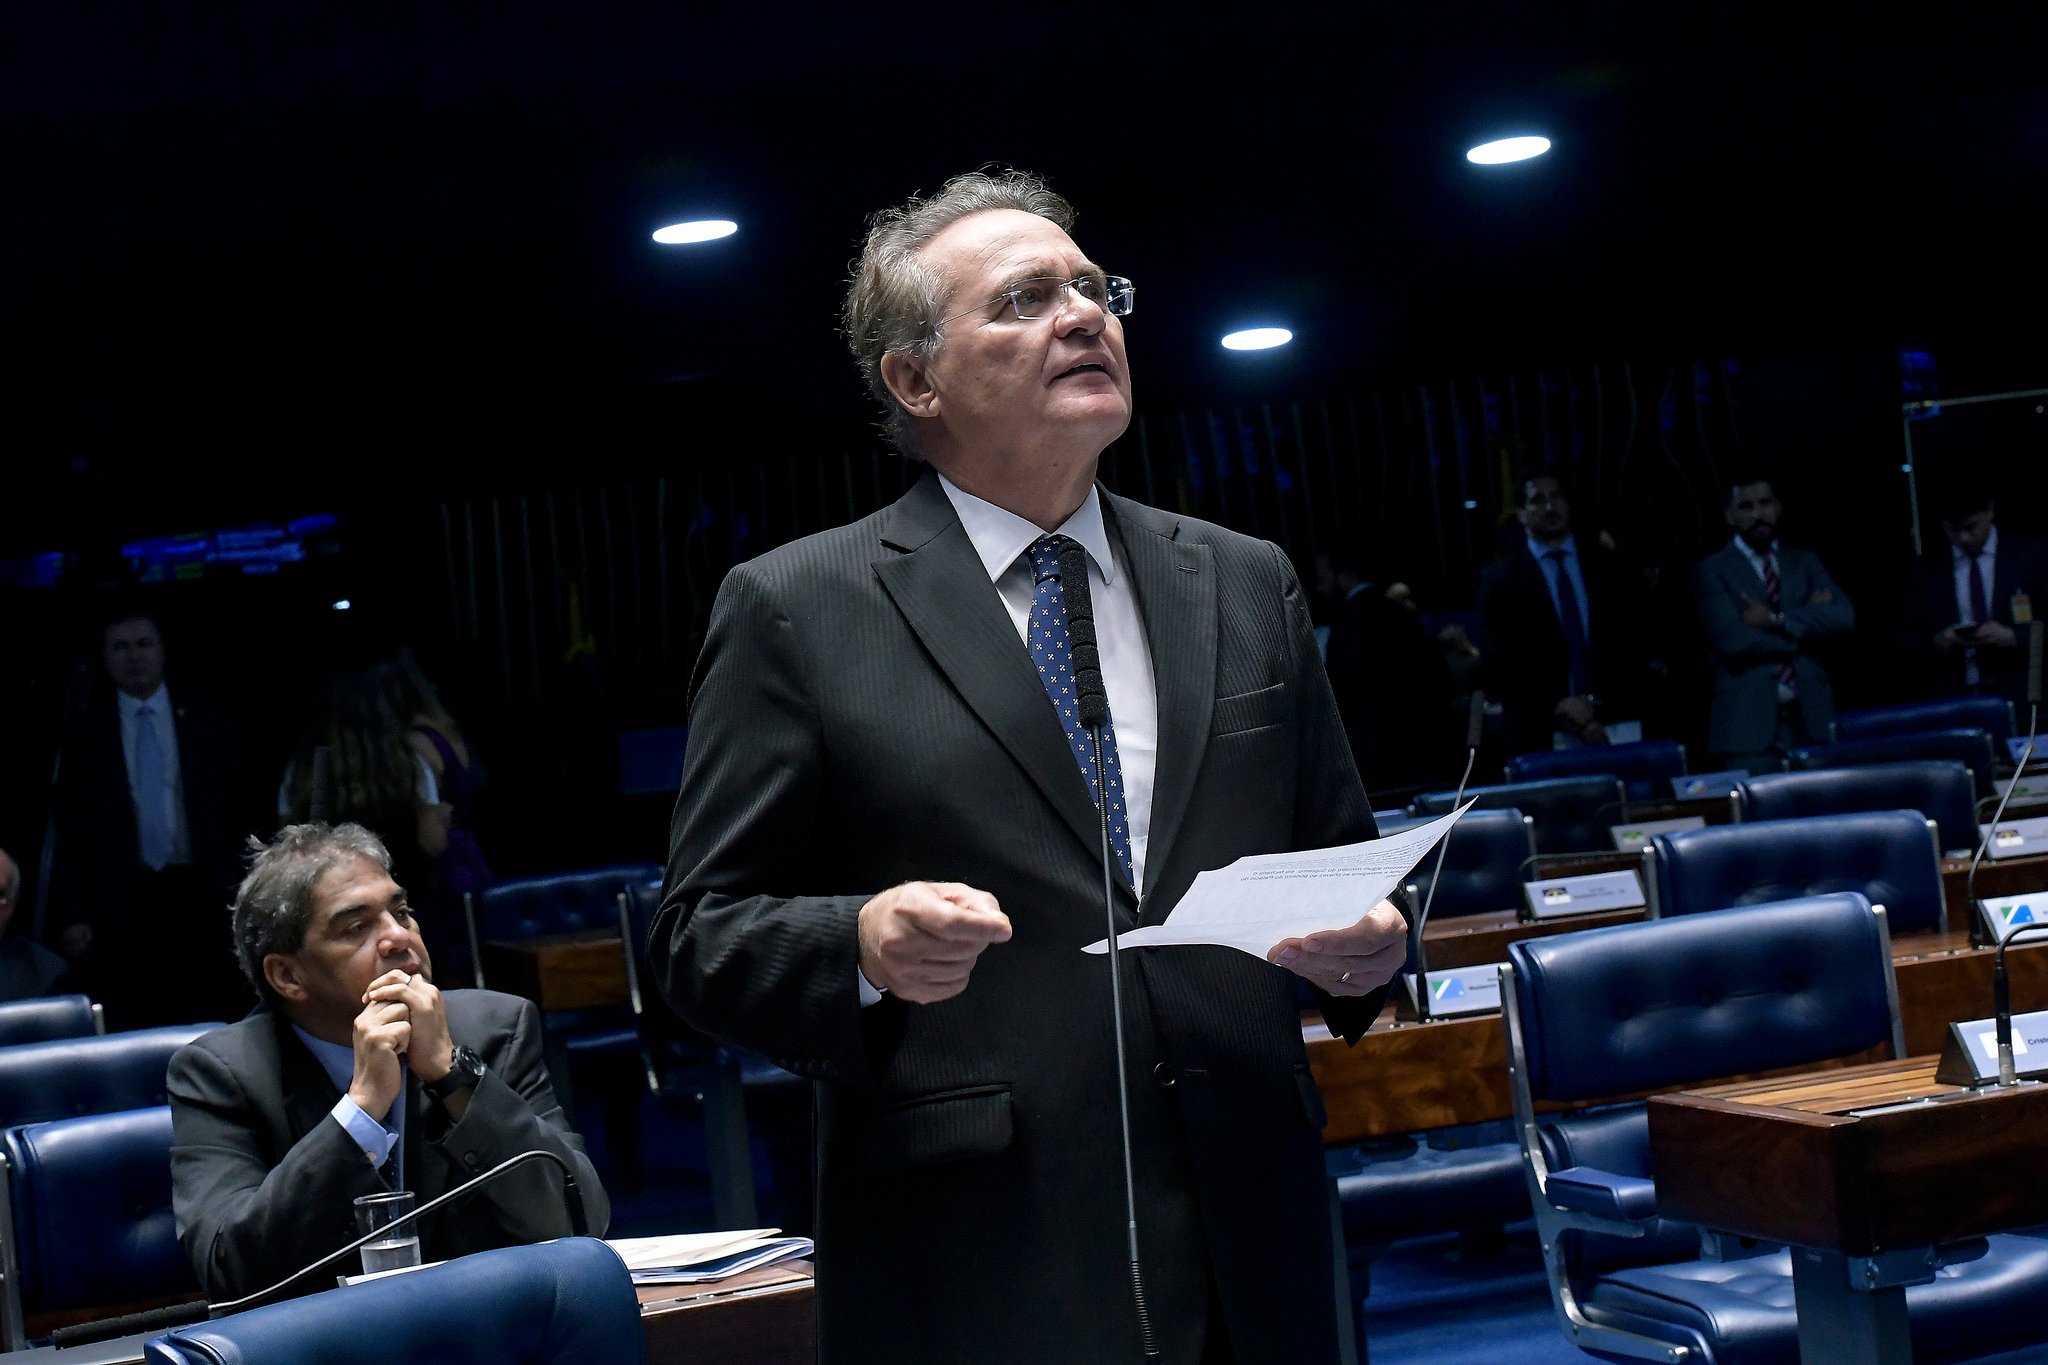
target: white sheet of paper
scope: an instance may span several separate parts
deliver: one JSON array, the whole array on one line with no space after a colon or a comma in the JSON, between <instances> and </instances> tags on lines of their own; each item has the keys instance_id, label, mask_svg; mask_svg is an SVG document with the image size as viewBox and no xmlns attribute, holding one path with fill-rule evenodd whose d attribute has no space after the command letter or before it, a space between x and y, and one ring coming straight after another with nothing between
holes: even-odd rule
<instances>
[{"instance_id":1,"label":"white sheet of paper","mask_svg":"<svg viewBox=\"0 0 2048 1365\"><path fill-rule=\"evenodd\" d=\"M774 1239L781 1230L774 1228L725 1230L699 1234L678 1234L644 1237L606 1239L632 1271L661 1267L685 1267L720 1258Z\"/></svg>"},{"instance_id":2,"label":"white sheet of paper","mask_svg":"<svg viewBox=\"0 0 2048 1365\"><path fill-rule=\"evenodd\" d=\"M1119 947L1203 944L1231 947L1263 959L1281 940L1353 925L1400 884L1473 803L1469 801L1452 813L1390 837L1332 848L1244 857L1221 869L1202 872L1164 922L1119 934ZM1107 938L1087 946L1084 952L1107 953Z\"/></svg>"}]
</instances>

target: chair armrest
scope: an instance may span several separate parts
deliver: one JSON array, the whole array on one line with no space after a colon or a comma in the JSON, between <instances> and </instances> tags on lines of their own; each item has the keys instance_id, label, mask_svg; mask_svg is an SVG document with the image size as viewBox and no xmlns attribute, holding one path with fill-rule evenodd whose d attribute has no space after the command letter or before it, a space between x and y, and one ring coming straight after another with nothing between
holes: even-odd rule
<instances>
[{"instance_id":1,"label":"chair armrest","mask_svg":"<svg viewBox=\"0 0 2048 1365\"><path fill-rule=\"evenodd\" d=\"M1654 1182L1646 1178L1620 1175L1585 1167L1572 1167L1550 1173L1544 1184L1546 1196L1553 1205L1564 1210L1589 1214L1621 1222L1648 1221L1656 1216L1656 1196Z\"/></svg>"}]
</instances>

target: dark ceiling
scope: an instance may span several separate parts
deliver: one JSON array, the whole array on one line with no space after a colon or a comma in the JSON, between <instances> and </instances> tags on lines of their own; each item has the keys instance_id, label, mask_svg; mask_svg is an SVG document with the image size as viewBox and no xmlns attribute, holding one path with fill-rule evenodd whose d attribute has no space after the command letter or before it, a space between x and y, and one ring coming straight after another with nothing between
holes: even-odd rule
<instances>
[{"instance_id":1,"label":"dark ceiling","mask_svg":"<svg viewBox=\"0 0 2048 1365\"><path fill-rule=\"evenodd\" d=\"M188 3L10 6L0 63L11 203L0 237L10 267L4 531L46 527L38 501L215 485L333 481L347 458L383 476L671 442L641 429L693 404L735 417L751 442L859 431L861 395L832 325L839 289L867 212L990 159L1037 169L1078 204L1082 245L1140 285L1131 343L1141 402L1585 356L2023 346L2038 352L2048 124L2038 6L1425 4L1331 9L1263 4L1200 20L1182 5L1076 11L914 7L502 3L486 5ZM1461 158L1471 141L1518 129L1546 132L1558 149L1536 162L1484 171ZM647 234L665 221L708 214L738 219L741 235L706 248L659 249ZM1256 318L1294 327L1294 348L1248 359L1216 349L1220 330Z\"/></svg>"}]
</instances>

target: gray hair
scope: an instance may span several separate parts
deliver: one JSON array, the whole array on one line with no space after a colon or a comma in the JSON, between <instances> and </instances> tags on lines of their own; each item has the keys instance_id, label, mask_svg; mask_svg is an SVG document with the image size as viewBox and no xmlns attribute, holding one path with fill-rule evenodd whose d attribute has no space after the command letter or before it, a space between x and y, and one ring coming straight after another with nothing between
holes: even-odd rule
<instances>
[{"instance_id":1,"label":"gray hair","mask_svg":"<svg viewBox=\"0 0 2048 1365\"><path fill-rule=\"evenodd\" d=\"M379 837L358 823L285 825L267 846L253 835L249 841L250 867L239 887L232 908L232 932L235 951L242 972L266 1004L277 1003L265 976L262 963L271 954L291 955L302 949L315 907L315 886L329 870L355 859L371 861L388 874L392 867L391 855Z\"/></svg>"},{"instance_id":2,"label":"gray hair","mask_svg":"<svg viewBox=\"0 0 2048 1365\"><path fill-rule=\"evenodd\" d=\"M922 460L916 421L889 392L881 373L882 357L893 352L913 353L928 361L939 347L938 313L944 305L945 281L920 259L922 250L947 227L973 214L997 210L1018 210L1042 217L1069 232L1076 217L1071 205L1036 176L1010 168L994 167L953 177L934 194L874 214L844 302L844 329L869 393L883 406L883 432L905 459Z\"/></svg>"}]
</instances>

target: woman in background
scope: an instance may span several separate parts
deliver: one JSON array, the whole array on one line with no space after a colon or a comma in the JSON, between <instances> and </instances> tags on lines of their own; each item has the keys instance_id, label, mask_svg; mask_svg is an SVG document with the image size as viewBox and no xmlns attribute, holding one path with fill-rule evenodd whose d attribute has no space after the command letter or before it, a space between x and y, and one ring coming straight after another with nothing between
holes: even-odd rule
<instances>
[{"instance_id":1,"label":"woman in background","mask_svg":"<svg viewBox=\"0 0 2048 1365\"><path fill-rule=\"evenodd\" d=\"M405 723L407 743L436 781L440 801L449 808L446 848L438 858L437 875L446 891L456 898L489 886L493 877L474 830L476 796L486 780L482 765L408 649L401 649L395 658L379 666L375 674L388 712Z\"/></svg>"}]
</instances>

